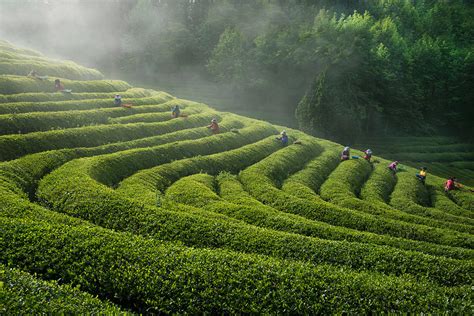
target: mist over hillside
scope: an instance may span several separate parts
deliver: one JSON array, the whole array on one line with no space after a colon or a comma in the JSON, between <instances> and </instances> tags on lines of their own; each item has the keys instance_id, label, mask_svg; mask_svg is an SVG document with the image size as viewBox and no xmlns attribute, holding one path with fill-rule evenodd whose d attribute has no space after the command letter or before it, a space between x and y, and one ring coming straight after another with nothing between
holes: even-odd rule
<instances>
[{"instance_id":1,"label":"mist over hillside","mask_svg":"<svg viewBox=\"0 0 474 316\"><path fill-rule=\"evenodd\" d=\"M474 68L472 6L471 1L352 1L258 0L131 0L127 1L45 0L0 1L0 36L15 43L38 49L52 56L75 60L85 65L98 68L109 77L122 78L141 85L167 90L180 96L205 102L221 108L298 127L309 133L349 143L365 137L402 135L449 135L471 140L474 134L471 123L474 119L473 102Z\"/></svg>"},{"instance_id":2,"label":"mist over hillside","mask_svg":"<svg viewBox=\"0 0 474 316\"><path fill-rule=\"evenodd\" d=\"M313 21L293 33L284 27L270 33L238 26L224 28L205 66L161 63L176 55L142 56L142 50L124 50L119 60L128 71L134 69L152 87L194 72L195 85L186 86L177 79L175 88L195 96L207 83L196 84L202 79L212 83L217 95L225 96L224 86L242 102L281 97L258 79L265 67L256 69L258 58L274 57L273 66L279 66L281 47L303 65L317 55L313 77L296 111L301 127L311 133L344 139L342 144L282 125L237 114L134 83L109 78L97 70L24 47L0 40L0 315L91 314L149 315L174 314L287 314L304 315L361 314L472 314L474 263L474 165L474 144L445 136L384 137L388 127L366 125L376 120L395 125L397 119L386 121L384 103L374 103L387 82L358 87L365 79L391 79L400 84L398 76L378 77L377 66L385 66L393 50L377 44L377 50L369 50L384 35L394 35L383 43L404 43L389 19L382 22L368 13L336 17L331 11L321 10ZM234 109L278 119L278 103L267 102L246 104L233 103ZM137 17L156 16L148 5L162 4L169 10L174 2L138 1ZM215 8L234 8L233 15L256 6L246 1L221 2ZM357 146L347 147L346 140L374 131L377 136L363 139ZM173 37L167 35L167 47L161 40L155 43L161 49L173 46ZM363 102L378 111L378 118L367 114ZM284 3L261 1L262 9ZM291 78L282 83L282 94L289 90ZM280 75L288 75L295 65L286 65ZM402 109L387 95L394 112ZM277 5L270 16L281 18ZM434 128L433 122L425 121L421 127ZM412 108L421 120L422 108ZM401 113L409 125L410 115ZM256 79L244 86L245 78ZM153 78L157 68L164 72ZM434 44L427 37L421 43ZM263 29L273 26L263 21ZM138 36L127 39L142 42Z\"/></svg>"}]
</instances>

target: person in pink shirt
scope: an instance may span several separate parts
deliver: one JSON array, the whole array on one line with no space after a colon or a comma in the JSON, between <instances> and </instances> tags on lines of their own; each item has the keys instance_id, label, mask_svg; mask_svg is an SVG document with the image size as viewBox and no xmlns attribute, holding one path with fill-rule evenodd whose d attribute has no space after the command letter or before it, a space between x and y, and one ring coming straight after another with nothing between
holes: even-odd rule
<instances>
[{"instance_id":1,"label":"person in pink shirt","mask_svg":"<svg viewBox=\"0 0 474 316\"><path fill-rule=\"evenodd\" d=\"M398 161L396 161L392 162L390 165L389 163L388 169L392 171L392 172L394 176L397 171L397 167L399 163Z\"/></svg>"}]
</instances>

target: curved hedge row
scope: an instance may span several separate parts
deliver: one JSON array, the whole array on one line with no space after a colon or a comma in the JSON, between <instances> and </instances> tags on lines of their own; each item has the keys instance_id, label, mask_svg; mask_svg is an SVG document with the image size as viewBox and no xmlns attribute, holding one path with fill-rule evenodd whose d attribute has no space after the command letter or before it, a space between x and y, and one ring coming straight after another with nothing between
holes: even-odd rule
<instances>
[{"instance_id":1,"label":"curved hedge row","mask_svg":"<svg viewBox=\"0 0 474 316\"><path fill-rule=\"evenodd\" d=\"M28 155L12 161L0 164L0 181L2 181L5 187L11 188L15 188L16 192L21 195L25 192L34 199L37 182L48 173L60 166L66 162L76 158L92 156L111 153L135 148L156 146L180 140L198 139L208 135L208 131L201 126L168 133L161 135L142 138L124 142L112 143L96 147L82 148L72 148L55 150ZM241 128L242 124L238 118L233 115L226 115L222 121L222 125L223 130L235 128Z\"/></svg>"},{"instance_id":2,"label":"curved hedge row","mask_svg":"<svg viewBox=\"0 0 474 316\"><path fill-rule=\"evenodd\" d=\"M0 251L4 253L3 260L14 261L22 269L38 271L48 278L60 278L94 294L104 295L124 306L130 306L138 312L171 313L251 313L274 313L284 311L291 313L334 313L343 311L356 313L381 311L402 312L467 312L470 307L464 299L466 288L445 288L424 282L416 282L409 278L393 277L370 273L359 273L323 265L317 267L307 264L218 250L192 249L93 227L87 228L11 219L0 218L0 228L4 233L0 243Z\"/></svg>"},{"instance_id":3,"label":"curved hedge row","mask_svg":"<svg viewBox=\"0 0 474 316\"><path fill-rule=\"evenodd\" d=\"M4 40L0 40L0 50L3 51L10 52L16 54L20 54L32 56L43 56L42 54L34 50L29 49L25 48L21 48L13 45L9 42Z\"/></svg>"},{"instance_id":4,"label":"curved hedge row","mask_svg":"<svg viewBox=\"0 0 474 316\"><path fill-rule=\"evenodd\" d=\"M66 149L40 153L27 156L21 158L7 163L0 163L0 211L6 216L25 216L28 214L31 218L45 220L51 219L51 213L42 211L42 208L32 203L28 199L28 195L34 198L37 183L44 175L68 161L76 158L114 152L127 149L139 147L154 146L179 140L200 138L208 134L208 131L200 127L137 140L127 142L115 143L93 148L82 148ZM242 124L233 117L235 116L229 115L223 119L224 128L239 128ZM52 219L57 222L57 217L61 217L61 222L65 221L65 224L72 225L70 218L62 216L58 213L53 213Z\"/></svg>"},{"instance_id":5,"label":"curved hedge row","mask_svg":"<svg viewBox=\"0 0 474 316\"><path fill-rule=\"evenodd\" d=\"M102 145L106 143L131 140L160 134L164 134L186 128L202 126L207 123L214 117L220 117L213 111L210 110L200 114L194 115L187 120L171 120L166 122L150 123L116 124L75 128L45 132L37 132L21 135L10 135L0 136L0 161L10 160L15 159L24 155L55 149L81 147L92 147Z\"/></svg>"},{"instance_id":6,"label":"curved hedge row","mask_svg":"<svg viewBox=\"0 0 474 316\"><path fill-rule=\"evenodd\" d=\"M425 186L421 184L419 180L415 177L413 173L403 172L397 174L398 182L391 196L391 205L404 212L452 222L464 223L473 227L474 221L468 218L452 215L443 210L440 210L423 206L423 204L427 205L430 201L430 194ZM448 224L446 221L446 225L448 228Z\"/></svg>"},{"instance_id":7,"label":"curved hedge row","mask_svg":"<svg viewBox=\"0 0 474 316\"><path fill-rule=\"evenodd\" d=\"M288 188L294 183L300 183L303 185L308 187L315 192L319 192L321 186L332 171L336 168L339 163L339 148L334 148L326 147L323 153L310 162L301 170L292 175L283 182L282 190L292 194L294 191Z\"/></svg>"},{"instance_id":8,"label":"curved hedge row","mask_svg":"<svg viewBox=\"0 0 474 316\"><path fill-rule=\"evenodd\" d=\"M65 78L75 80L100 80L105 77L97 70L80 66L72 62L54 63L29 60L20 60L10 59L6 61L0 61L0 74L14 75L23 76L28 74L31 70L35 70L40 75L45 76Z\"/></svg>"},{"instance_id":9,"label":"curved hedge row","mask_svg":"<svg viewBox=\"0 0 474 316\"><path fill-rule=\"evenodd\" d=\"M428 179L426 183L430 183L429 189L430 197L433 207L437 209L456 216L460 216L465 217L470 219L474 219L474 212L469 211L457 205L454 201L450 199L448 194L445 193L443 188L439 185L440 181L432 185Z\"/></svg>"},{"instance_id":10,"label":"curved hedge row","mask_svg":"<svg viewBox=\"0 0 474 316\"><path fill-rule=\"evenodd\" d=\"M342 163L327 180L321 193L325 199L340 206L378 216L382 215L385 217L408 222L442 228L449 228L463 232L471 232L472 228L469 226L436 221L418 216L407 215L385 204L383 200L385 196L389 194L395 179L384 165L384 170L378 168L376 173L370 176L362 191L372 197L370 203L356 198L355 192L359 190L360 184L364 181L366 174L369 170L365 170L365 174L360 172L360 168L356 168L355 164L363 164L367 167L366 162L358 160L353 160ZM326 174L336 165L334 153L328 152L328 157L318 157L299 172L287 179L283 185L282 190L299 198L312 200L316 203L321 203L321 201L314 193L314 189L309 188L324 181ZM331 162L330 166L325 165ZM388 173L384 172L385 168Z\"/></svg>"},{"instance_id":11,"label":"curved hedge row","mask_svg":"<svg viewBox=\"0 0 474 316\"><path fill-rule=\"evenodd\" d=\"M372 165L364 159L352 159L350 160L341 162L337 168L329 175L327 179L322 185L320 189L320 194L323 199L333 201L342 200L346 198L355 198L357 197L361 187L367 179L372 171Z\"/></svg>"},{"instance_id":12,"label":"curved hedge row","mask_svg":"<svg viewBox=\"0 0 474 316\"><path fill-rule=\"evenodd\" d=\"M34 61L54 63L59 63L64 62L59 60L46 57L42 55L32 56L34 55L29 55L17 52L8 51L3 48L6 47L0 44L0 60L4 61L13 60L19 60Z\"/></svg>"},{"instance_id":13,"label":"curved hedge row","mask_svg":"<svg viewBox=\"0 0 474 316\"><path fill-rule=\"evenodd\" d=\"M89 294L81 291L68 285L58 285L58 283L53 281L43 281L29 274L15 269L7 268L0 264L0 300L2 303L0 306L0 313L7 315L34 314L115 314L125 315L130 314L123 312L118 308L107 302L103 302Z\"/></svg>"},{"instance_id":14,"label":"curved hedge row","mask_svg":"<svg viewBox=\"0 0 474 316\"><path fill-rule=\"evenodd\" d=\"M231 202L258 207L252 209L253 214L247 216L245 210L241 214L253 224L280 230L329 239L359 241L384 245L391 245L402 249L415 250L437 255L458 258L472 258L473 252L469 250L420 242L362 232L341 227L335 227L325 223L315 222L296 215L279 212L267 207L262 210L260 202L253 199L245 199L245 193L240 190L229 194L226 198L232 197ZM232 157L232 152L215 154L210 156L191 158L174 162L139 172L123 181L118 188L117 192L134 200L151 205L158 203L163 204L155 190L163 191L172 183L182 177L205 170L215 174L222 170L228 170L230 165L237 164L224 157ZM199 213L199 209L188 210L194 214ZM270 144L276 145L274 140L269 139ZM166 208L170 209L174 206L167 204Z\"/></svg>"},{"instance_id":15,"label":"curved hedge row","mask_svg":"<svg viewBox=\"0 0 474 316\"><path fill-rule=\"evenodd\" d=\"M103 108L91 110L51 112L38 112L15 114L0 115L0 134L28 133L33 132L85 126L90 125L127 123L140 122L147 122L146 120L136 120L137 115L148 117L149 116L154 120L148 120L148 122L160 122L171 119L169 111L170 107L178 103L184 108L188 108L187 113L192 114L196 114L203 111L204 107L176 99L168 102L155 104L152 99L148 101L153 105L143 105L131 108L131 109L119 107L111 108ZM148 115L154 112L160 112L154 115Z\"/></svg>"},{"instance_id":16,"label":"curved hedge row","mask_svg":"<svg viewBox=\"0 0 474 316\"><path fill-rule=\"evenodd\" d=\"M61 160L56 157L48 153L38 154L30 156L33 157L38 155L38 159L34 160L35 159L28 159L30 157L26 157L19 160L25 161L26 159L26 164L20 165L14 169L13 173L17 174L20 170L25 171L30 169L34 170L38 166L38 162L42 162L46 160L46 158L50 158L50 162L51 161ZM453 252L453 249L444 249L440 252L448 256L458 257L461 258L466 256L461 253ZM80 151L89 151L90 154L99 154L106 151L94 151L94 148L89 149L84 149ZM133 141L128 143L133 143L138 142L145 146L147 145L151 145L153 144L145 141ZM106 148L122 148L122 145L111 145L103 146ZM36 179L40 178L44 175L45 171L37 173ZM54 168L46 166L42 170L50 170ZM67 151L72 151L77 152L77 150L72 149ZM65 157L62 153L59 157ZM64 151L59 152L65 152ZM31 162L28 161L31 160Z\"/></svg>"},{"instance_id":17,"label":"curved hedge row","mask_svg":"<svg viewBox=\"0 0 474 316\"><path fill-rule=\"evenodd\" d=\"M304 235L334 240L345 240L380 245L387 245L404 250L417 251L432 255L463 259L467 259L472 258L472 250L461 248L457 248L424 242L381 235L330 225L323 222L312 221L300 216L289 213L282 212L263 204L250 196L244 189L241 183L235 179L224 177L224 180L219 179L219 191L221 196L225 199L236 204L253 207L256 216L251 218L256 221L256 225L292 232ZM320 202L319 197L315 195L313 191L301 183L296 181L287 181L284 186L285 190L295 196L310 201ZM258 214L255 210L259 210Z\"/></svg>"},{"instance_id":18,"label":"curved hedge row","mask_svg":"<svg viewBox=\"0 0 474 316\"><path fill-rule=\"evenodd\" d=\"M33 102L33 104L28 104L31 106L39 102L69 101L72 100L103 99L110 99L114 97L113 93L105 92L100 92L96 93L92 92L87 92L83 93L73 93L69 94L61 93L23 93L6 95L0 94L0 114L19 113L23 113L16 108L23 109L23 105L27 112L33 112L35 108L32 110L27 109L24 103ZM124 98L139 98L148 97L159 94L167 97L170 99L174 98L170 95L161 91L159 92L152 90L140 88L131 88L119 93ZM43 108L46 112L51 109ZM4 104L9 103L11 104Z\"/></svg>"},{"instance_id":19,"label":"curved hedge row","mask_svg":"<svg viewBox=\"0 0 474 316\"><path fill-rule=\"evenodd\" d=\"M280 210L304 216L310 219L324 221L331 224L360 230L412 239L437 243L446 245L472 248L474 239L469 235L440 229L406 223L378 217L343 208L339 208L329 203L309 201L294 197L276 188L274 184L279 182L275 175L280 177L291 171L292 167L300 165L304 161L304 153L294 150L275 154L252 166L240 174L240 178L246 190L259 200Z\"/></svg>"},{"instance_id":20,"label":"curved hedge row","mask_svg":"<svg viewBox=\"0 0 474 316\"><path fill-rule=\"evenodd\" d=\"M224 246L236 251L250 252L269 255L282 258L319 263L326 263L344 265L357 269L367 269L395 275L410 273L416 276L422 276L432 281L445 285L454 285L471 284L474 271L474 265L470 262L463 262L451 259L443 259L412 252L402 251L393 248L341 241L332 241L267 230L261 230L258 235L251 238L237 235ZM254 218L262 215L256 207L241 206L224 201L213 192L216 184L213 177L206 174L196 174L191 176L181 178L166 190L166 198L178 203L182 203L226 215L253 224L252 219L248 220L255 211Z\"/></svg>"},{"instance_id":21,"label":"curved hedge row","mask_svg":"<svg viewBox=\"0 0 474 316\"><path fill-rule=\"evenodd\" d=\"M64 182L64 189L77 191L78 194L82 194L82 190L99 185L95 180L108 185L115 185L121 180L141 169L145 169L177 159L182 159L194 155L198 155L214 153L223 150L229 150L260 139L276 131L269 125L265 124L261 124L241 129L239 133L233 133L229 132L204 138L198 141L186 141L155 147L127 151L114 155L100 156L89 159L77 160L65 165L45 178L42 183L53 181L54 178L58 177L62 179L58 184ZM72 182L63 178L62 173L71 174L77 174L77 178L82 182L88 182L88 185L79 185L74 179ZM46 192L49 192L48 185L42 185ZM108 171L114 170L113 174ZM53 195L51 201L55 200Z\"/></svg>"},{"instance_id":22,"label":"curved hedge row","mask_svg":"<svg viewBox=\"0 0 474 316\"><path fill-rule=\"evenodd\" d=\"M113 99L110 95L108 99L97 99L61 101L57 101L14 103L6 103L0 104L0 110L1 114L13 114L35 112L68 111L75 110L88 110L100 108L114 108L118 107L113 103ZM148 97L142 97L126 99L124 100L125 102L130 101L136 106L160 103L172 100L166 93L154 93Z\"/></svg>"},{"instance_id":23,"label":"curved hedge row","mask_svg":"<svg viewBox=\"0 0 474 316\"><path fill-rule=\"evenodd\" d=\"M385 204L374 201L370 202L358 199L356 194L362 183L364 183L368 173L372 170L371 164L364 160L352 160L341 163L329 177L320 190L322 198L338 205L364 212L369 214L382 215L386 218L392 219L415 224L454 230L465 233L474 233L474 228L470 224L468 219L457 217L435 210L426 209L423 213L415 213L412 215L392 208ZM417 179L415 183L403 183L396 186L393 196L398 194L396 191L401 187L406 191L400 195L400 200L406 201L408 194L416 195L416 186L421 185ZM412 206L407 202L404 207L398 207L406 211L406 207Z\"/></svg>"},{"instance_id":24,"label":"curved hedge row","mask_svg":"<svg viewBox=\"0 0 474 316\"><path fill-rule=\"evenodd\" d=\"M444 195L436 177L428 177L426 190L421 186L411 200L414 205L443 218L443 222L398 211L386 204L395 184L371 194L378 200L368 211L361 206L368 201L358 199L359 191L370 193L373 174L362 187L367 174L357 181L358 172L364 175L363 161L338 163L340 145L289 130L290 144L297 136L300 141L286 147L274 138L278 130L287 128L212 110L202 104L178 99L165 93L141 89L127 89L128 84L120 82L64 80L65 88L74 90L71 94L52 93L54 76L45 81L24 76L0 75L0 94L0 111L0 133L28 133L0 136L0 269L7 265L47 280L59 280L67 286L81 287L75 302L90 302L87 293L105 299L103 306L110 300L126 310L147 314L222 313L269 313L313 314L395 312L467 313L472 310L473 258L470 235L444 229L456 225L469 228L470 215L461 224L447 221L472 212L455 204L454 194ZM0 41L0 70L21 73L27 65L39 72L67 70L72 75L77 64L25 54ZM346 186L327 187L341 169L355 163L354 173L339 176ZM443 230L390 220L394 218L443 224ZM336 195L335 204L354 203L353 210L324 201L318 194L324 182L323 194ZM222 133L215 135L206 127L213 116L218 118ZM115 107L112 96L120 92L124 103L134 103L131 109ZM172 120L169 111L177 103L188 116ZM256 191L247 192L254 176ZM445 207L446 215L442 213L429 206ZM13 295L4 291L0 280L0 295ZM68 306L68 298L54 306ZM48 307L38 307L38 313L48 312ZM215 179L222 171L241 175L222 174Z\"/></svg>"},{"instance_id":25,"label":"curved hedge row","mask_svg":"<svg viewBox=\"0 0 474 316\"><path fill-rule=\"evenodd\" d=\"M46 80L40 80L24 76L0 75L0 94L14 94L30 92L54 92L55 90L54 82L55 78L50 78ZM125 91L131 87L128 83L118 80L102 80L80 81L76 81L65 79L61 79L61 81L64 85L66 89L72 89L72 93L91 92L116 92Z\"/></svg>"},{"instance_id":26,"label":"curved hedge row","mask_svg":"<svg viewBox=\"0 0 474 316\"><path fill-rule=\"evenodd\" d=\"M383 159L381 162L375 165L373 170L371 174L363 186L360 193L361 198L368 202L372 202L389 203L390 196L394 189L397 179L387 167L389 163Z\"/></svg>"},{"instance_id":27,"label":"curved hedge row","mask_svg":"<svg viewBox=\"0 0 474 316\"><path fill-rule=\"evenodd\" d=\"M459 190L454 190L449 192L449 194L458 205L465 209L470 211L474 211L474 198L473 193L465 190L466 189L463 189Z\"/></svg>"},{"instance_id":28,"label":"curved hedge row","mask_svg":"<svg viewBox=\"0 0 474 316\"><path fill-rule=\"evenodd\" d=\"M121 124L136 123L140 122L145 123L149 123L162 121L171 118L171 112L163 113L151 113L147 112L145 113L141 113L109 119L109 123L115 124L119 123ZM197 114L208 108L202 105L190 105L186 107L180 105L182 113L186 115L178 118L182 120L187 120L188 116ZM170 104L176 104L176 101L171 101Z\"/></svg>"},{"instance_id":29,"label":"curved hedge row","mask_svg":"<svg viewBox=\"0 0 474 316\"><path fill-rule=\"evenodd\" d=\"M474 151L474 145L470 143L460 143L458 138L450 137L394 137L392 138L383 137L379 138L365 140L363 143L364 148L370 147L376 152L391 160L400 160L405 164L413 167L418 170L423 166L427 166L430 175L437 175L442 177L446 180L448 177L455 176L467 185L473 185L474 173L470 170L463 169L463 165L467 166L474 161L472 154ZM459 165L455 163L460 160L465 160Z\"/></svg>"}]
</instances>

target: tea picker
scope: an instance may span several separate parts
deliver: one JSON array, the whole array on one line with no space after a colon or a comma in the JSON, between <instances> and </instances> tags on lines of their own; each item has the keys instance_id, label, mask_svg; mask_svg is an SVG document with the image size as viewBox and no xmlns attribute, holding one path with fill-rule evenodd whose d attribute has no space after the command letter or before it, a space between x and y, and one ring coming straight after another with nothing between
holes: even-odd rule
<instances>
[{"instance_id":1,"label":"tea picker","mask_svg":"<svg viewBox=\"0 0 474 316\"><path fill-rule=\"evenodd\" d=\"M349 146L345 146L341 154L341 161L349 160L350 156L350 148Z\"/></svg>"},{"instance_id":2,"label":"tea picker","mask_svg":"<svg viewBox=\"0 0 474 316\"><path fill-rule=\"evenodd\" d=\"M427 168L426 167L422 167L420 171L416 176L422 183L422 184L426 184L425 183L427 172L426 173Z\"/></svg>"},{"instance_id":3,"label":"tea picker","mask_svg":"<svg viewBox=\"0 0 474 316\"><path fill-rule=\"evenodd\" d=\"M61 83L60 79L55 79L55 90L58 92L64 93L68 93L68 94L72 93L72 90L70 89L65 89L64 85Z\"/></svg>"},{"instance_id":4,"label":"tea picker","mask_svg":"<svg viewBox=\"0 0 474 316\"><path fill-rule=\"evenodd\" d=\"M288 144L288 136L285 130L284 130L279 134L282 135L276 138L276 139L280 141L281 141L282 145L285 146Z\"/></svg>"},{"instance_id":5,"label":"tea picker","mask_svg":"<svg viewBox=\"0 0 474 316\"><path fill-rule=\"evenodd\" d=\"M218 134L219 132L219 126L217 122L217 120L218 119L214 118L211 120L211 124L206 127L211 130L213 134Z\"/></svg>"}]
</instances>

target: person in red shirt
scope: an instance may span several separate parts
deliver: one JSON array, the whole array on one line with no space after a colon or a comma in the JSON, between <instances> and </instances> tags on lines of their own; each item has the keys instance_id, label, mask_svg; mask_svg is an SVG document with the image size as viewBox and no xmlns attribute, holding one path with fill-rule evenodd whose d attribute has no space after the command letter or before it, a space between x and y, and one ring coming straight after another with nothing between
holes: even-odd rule
<instances>
[{"instance_id":1,"label":"person in red shirt","mask_svg":"<svg viewBox=\"0 0 474 316\"><path fill-rule=\"evenodd\" d=\"M448 192L452 190L456 189L457 185L456 184L456 178L452 177L451 177L446 181L445 186L445 192Z\"/></svg>"},{"instance_id":2,"label":"person in red shirt","mask_svg":"<svg viewBox=\"0 0 474 316\"><path fill-rule=\"evenodd\" d=\"M364 153L365 153L364 159L368 161L369 163L370 161L372 156L372 152L371 149L367 149Z\"/></svg>"},{"instance_id":3,"label":"person in red shirt","mask_svg":"<svg viewBox=\"0 0 474 316\"><path fill-rule=\"evenodd\" d=\"M213 118L211 121L211 124L207 126L208 129L212 129L211 130L213 134L218 134L219 132L219 126L217 122L217 119Z\"/></svg>"}]
</instances>

